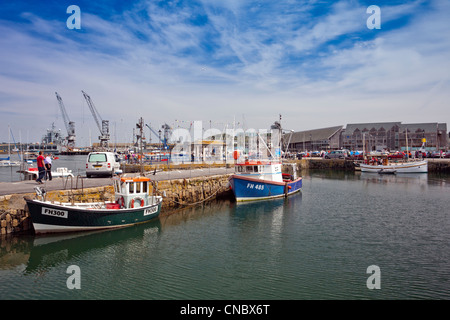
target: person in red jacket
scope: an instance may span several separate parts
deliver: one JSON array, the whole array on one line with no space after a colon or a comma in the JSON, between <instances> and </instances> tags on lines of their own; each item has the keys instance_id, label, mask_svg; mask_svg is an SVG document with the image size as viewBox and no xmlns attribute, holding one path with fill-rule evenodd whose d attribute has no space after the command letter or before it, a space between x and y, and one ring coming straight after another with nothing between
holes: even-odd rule
<instances>
[{"instance_id":1,"label":"person in red jacket","mask_svg":"<svg viewBox=\"0 0 450 320\"><path fill-rule=\"evenodd\" d=\"M38 179L36 179L36 182L40 184L43 184L42 179L45 175L45 169L43 152L41 150L37 159L38 175L39 173Z\"/></svg>"}]
</instances>

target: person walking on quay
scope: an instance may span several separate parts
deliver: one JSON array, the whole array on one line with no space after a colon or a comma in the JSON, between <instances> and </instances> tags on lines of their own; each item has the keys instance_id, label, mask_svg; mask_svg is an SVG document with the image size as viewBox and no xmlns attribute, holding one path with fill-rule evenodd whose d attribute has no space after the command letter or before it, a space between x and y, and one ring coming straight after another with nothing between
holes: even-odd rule
<instances>
[{"instance_id":1,"label":"person walking on quay","mask_svg":"<svg viewBox=\"0 0 450 320\"><path fill-rule=\"evenodd\" d=\"M48 179L50 181L52 180L51 169L52 165L52 161L50 153L49 155L48 153L44 161L45 169L46 170L45 179L46 180Z\"/></svg>"},{"instance_id":2,"label":"person walking on quay","mask_svg":"<svg viewBox=\"0 0 450 320\"><path fill-rule=\"evenodd\" d=\"M36 179L36 183L37 181L39 184L43 184L42 179L45 175L45 169L43 152L41 151L40 150L39 155L37 158L38 175L38 179Z\"/></svg>"}]
</instances>

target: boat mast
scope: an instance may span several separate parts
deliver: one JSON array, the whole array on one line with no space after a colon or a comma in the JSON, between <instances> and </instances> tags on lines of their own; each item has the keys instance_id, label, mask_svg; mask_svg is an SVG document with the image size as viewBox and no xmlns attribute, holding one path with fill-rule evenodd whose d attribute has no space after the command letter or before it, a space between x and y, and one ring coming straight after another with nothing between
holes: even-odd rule
<instances>
[{"instance_id":1,"label":"boat mast","mask_svg":"<svg viewBox=\"0 0 450 320\"><path fill-rule=\"evenodd\" d=\"M136 125L136 128L139 129L139 134L137 137L140 157L139 161L140 165L140 175L143 176L144 176L143 154L143 138L144 140L143 132L144 122L142 117L141 117Z\"/></svg>"},{"instance_id":2,"label":"boat mast","mask_svg":"<svg viewBox=\"0 0 450 320\"><path fill-rule=\"evenodd\" d=\"M11 135L10 129L11 131L10 126L8 123L8 160L11 160L10 143Z\"/></svg>"},{"instance_id":3,"label":"boat mast","mask_svg":"<svg viewBox=\"0 0 450 320\"><path fill-rule=\"evenodd\" d=\"M406 126L406 136L405 134L406 140L406 159L409 160L408 145L408 136L407 134L408 130Z\"/></svg>"}]
</instances>

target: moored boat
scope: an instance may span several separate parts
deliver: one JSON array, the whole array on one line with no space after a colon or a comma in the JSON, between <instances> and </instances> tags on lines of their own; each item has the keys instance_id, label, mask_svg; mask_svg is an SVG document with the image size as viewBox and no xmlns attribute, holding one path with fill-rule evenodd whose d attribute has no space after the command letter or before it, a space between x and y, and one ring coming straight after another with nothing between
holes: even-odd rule
<instances>
[{"instance_id":1,"label":"moored boat","mask_svg":"<svg viewBox=\"0 0 450 320\"><path fill-rule=\"evenodd\" d=\"M15 167L20 166L20 161L14 161L10 160L10 157L6 158L0 159L0 167Z\"/></svg>"},{"instance_id":2,"label":"moored boat","mask_svg":"<svg viewBox=\"0 0 450 320\"><path fill-rule=\"evenodd\" d=\"M38 187L35 188L37 199L33 199L25 197L33 225L36 234L96 230L123 227L146 222L158 217L161 211L162 197L154 195L149 195L150 185L150 179L145 177L137 177L133 178L125 177L114 179L115 201L94 202L86 203L78 203L72 202L62 203L46 200L46 191Z\"/></svg>"},{"instance_id":3,"label":"moored boat","mask_svg":"<svg viewBox=\"0 0 450 320\"><path fill-rule=\"evenodd\" d=\"M33 167L22 170L18 171L18 172L23 174L23 180L36 180L38 177L39 171L38 173L38 168L34 167ZM72 170L70 170L65 167L60 167L56 168L56 171L51 171L52 178L63 177L74 177Z\"/></svg>"},{"instance_id":4,"label":"moored boat","mask_svg":"<svg viewBox=\"0 0 450 320\"><path fill-rule=\"evenodd\" d=\"M271 127L271 149L259 134L256 135L259 140L254 141L250 144L254 147L248 149L248 155L241 155L239 150L235 150L233 156L235 160L235 172L229 179L229 183L237 202L272 199L283 197L287 197L300 191L302 187L302 178L297 176L296 170L293 166L293 174L282 173L282 157L281 138L283 130L281 124L281 114L280 120L275 122ZM249 156L255 158L249 160ZM265 147L265 149L261 150L261 147Z\"/></svg>"},{"instance_id":5,"label":"moored boat","mask_svg":"<svg viewBox=\"0 0 450 320\"><path fill-rule=\"evenodd\" d=\"M229 180L231 188L237 201L245 201L260 200L283 197L286 197L300 191L302 186L302 177L296 178L294 170L294 175L286 174L282 174L281 167L281 162L261 161L246 161L241 163L236 163L235 168L235 174L232 175Z\"/></svg>"},{"instance_id":6,"label":"moored boat","mask_svg":"<svg viewBox=\"0 0 450 320\"><path fill-rule=\"evenodd\" d=\"M426 160L415 161L399 162L391 162L386 159L385 158L381 164L376 161L365 163L359 164L361 172L386 173L428 173L428 164Z\"/></svg>"}]
</instances>

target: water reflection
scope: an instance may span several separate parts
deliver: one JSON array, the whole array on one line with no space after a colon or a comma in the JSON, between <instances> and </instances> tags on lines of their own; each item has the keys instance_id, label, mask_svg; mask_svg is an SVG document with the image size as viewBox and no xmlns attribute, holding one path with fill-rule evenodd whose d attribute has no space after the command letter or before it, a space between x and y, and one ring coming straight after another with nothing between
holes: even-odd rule
<instances>
[{"instance_id":1,"label":"water reflection","mask_svg":"<svg viewBox=\"0 0 450 320\"><path fill-rule=\"evenodd\" d=\"M198 220L205 218L214 216L218 212L222 212L222 211L234 206L234 201L230 200L215 200L192 206L187 206L180 209L165 213L161 214L159 218L161 225L162 229L172 226L180 225L189 221Z\"/></svg>"},{"instance_id":2,"label":"water reflection","mask_svg":"<svg viewBox=\"0 0 450 320\"><path fill-rule=\"evenodd\" d=\"M214 201L162 215L158 220L133 227L104 232L46 237L27 236L8 241L0 241L0 281L6 284L0 293L10 299L24 298L63 299L288 299L360 299L449 298L447 278L450 273L450 265L446 254L449 250L448 188L450 179L432 175L385 176L350 173L310 172L306 174L302 192L284 199L243 203L231 201ZM382 290L372 292L366 288L366 268L372 264L380 265L382 272ZM76 291L66 289L66 268L71 264L79 265L82 271L82 290Z\"/></svg>"},{"instance_id":3,"label":"water reflection","mask_svg":"<svg viewBox=\"0 0 450 320\"><path fill-rule=\"evenodd\" d=\"M416 174L412 173L408 174L390 175L374 173L369 173L364 172L354 175L358 178L365 184L369 183L382 184L405 184L405 185L409 184L418 185L425 188L428 183L428 178L427 174L419 173Z\"/></svg>"},{"instance_id":4,"label":"water reflection","mask_svg":"<svg viewBox=\"0 0 450 320\"><path fill-rule=\"evenodd\" d=\"M41 274L60 265L67 265L68 261L78 258L96 250L104 250L109 247L117 244L138 241L145 243L155 242L161 230L161 225L159 220L155 220L147 223L129 227L111 230L64 234L44 235L38 236L30 235L22 237L15 237L4 241L10 241L8 248L5 247L2 255L0 269L9 269L18 268L25 263L24 274ZM15 258L9 259L9 263L3 263L10 257L17 257L18 252L28 260Z\"/></svg>"}]
</instances>

